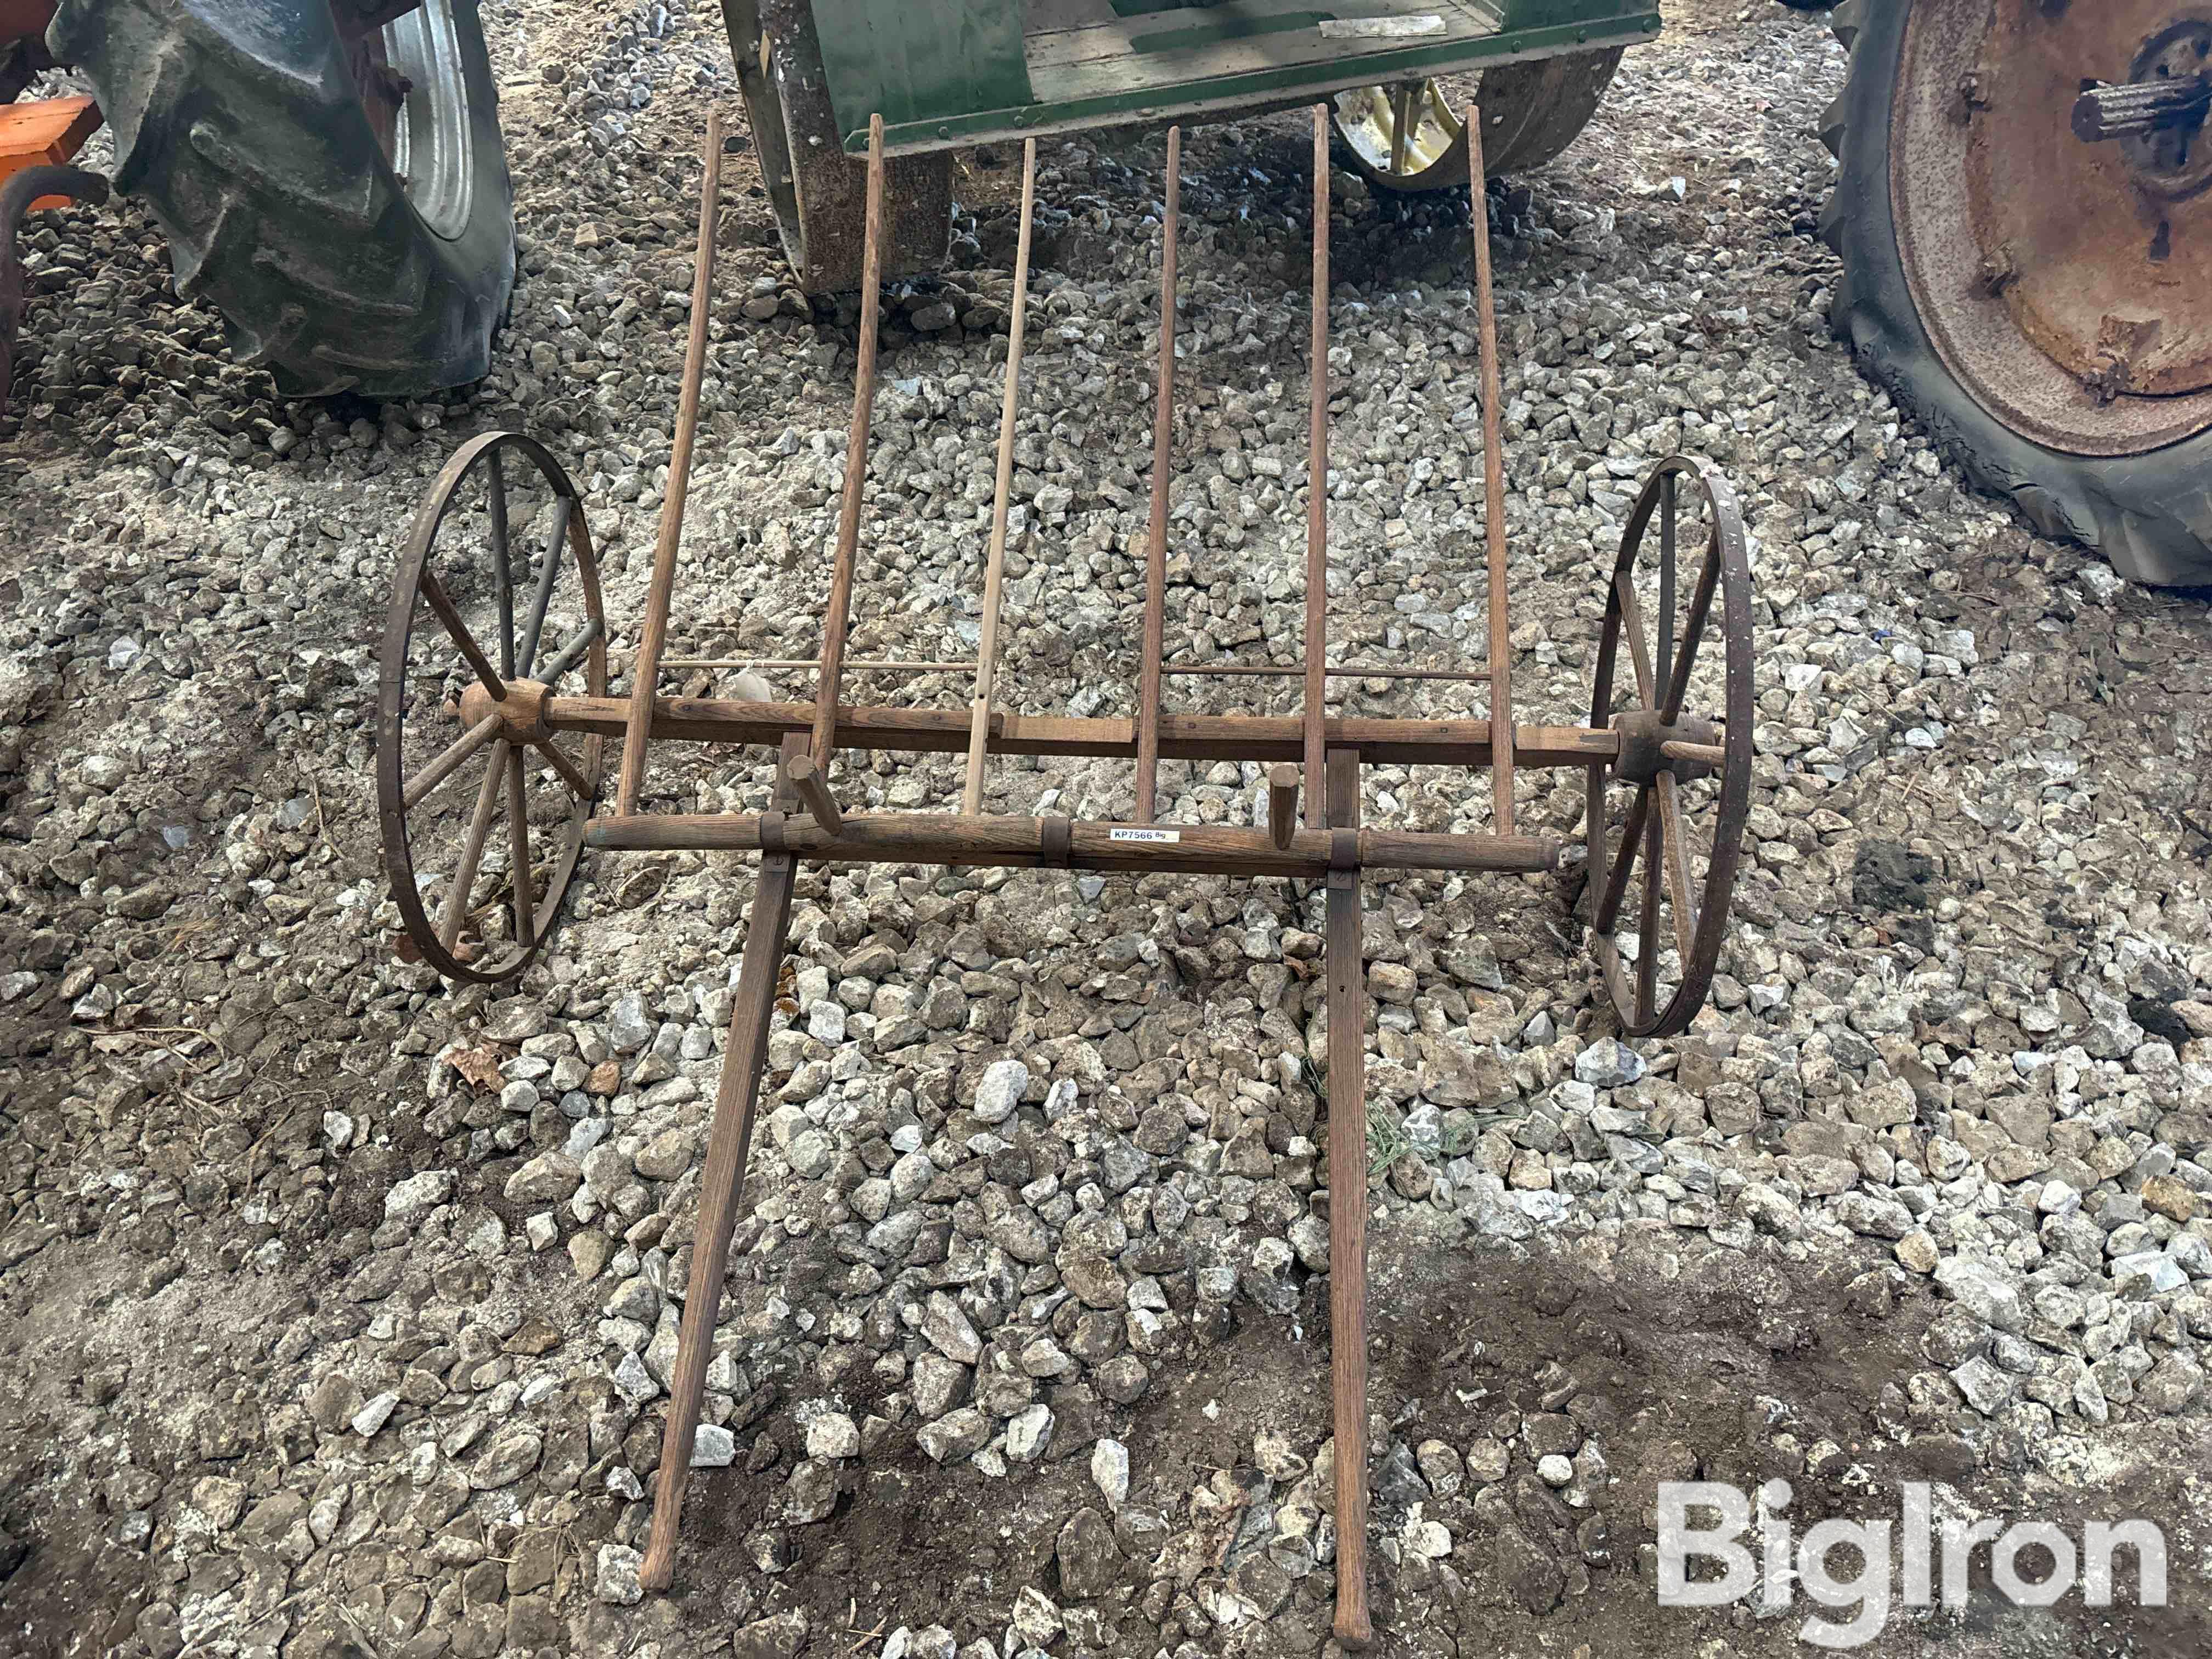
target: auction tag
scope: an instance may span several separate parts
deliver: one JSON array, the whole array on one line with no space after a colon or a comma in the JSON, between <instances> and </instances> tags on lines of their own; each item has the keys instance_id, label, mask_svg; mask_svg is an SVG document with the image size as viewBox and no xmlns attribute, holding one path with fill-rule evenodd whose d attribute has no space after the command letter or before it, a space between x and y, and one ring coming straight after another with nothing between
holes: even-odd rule
<instances>
[{"instance_id":1,"label":"auction tag","mask_svg":"<svg viewBox=\"0 0 2212 1659\"><path fill-rule=\"evenodd\" d=\"M1116 828L1109 830L1109 841L1113 842L1160 843L1175 843L1180 842L1180 832L1176 830L1150 828Z\"/></svg>"}]
</instances>

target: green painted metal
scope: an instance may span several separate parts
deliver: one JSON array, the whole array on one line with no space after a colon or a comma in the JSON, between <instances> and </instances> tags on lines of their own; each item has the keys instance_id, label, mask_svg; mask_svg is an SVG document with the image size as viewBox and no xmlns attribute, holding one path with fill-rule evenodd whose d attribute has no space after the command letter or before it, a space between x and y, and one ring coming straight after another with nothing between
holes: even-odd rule
<instances>
[{"instance_id":1,"label":"green painted metal","mask_svg":"<svg viewBox=\"0 0 2212 1659\"><path fill-rule=\"evenodd\" d=\"M1657 38L1662 20L1647 0L1219 0L1208 6L1161 6L1150 0L1111 0L1111 12L1127 24L1132 43L1103 70L1096 57L1079 70L1034 58L1038 40L1063 43L1088 23L1022 33L1021 16L1044 11L1034 0L812 0L832 104L848 153L865 154L868 114L883 113L890 152L912 152L1110 125L1166 120L1302 101L1346 87L1480 69L1483 65L1632 44ZM1321 18L1419 15L1437 10L1449 15L1460 27L1444 40L1408 34L1399 46L1351 40L1317 57L1312 45ZM1285 46L1224 70L1218 49L1273 39ZM1468 33L1471 13L1485 33Z\"/></svg>"},{"instance_id":2,"label":"green painted metal","mask_svg":"<svg viewBox=\"0 0 2212 1659\"><path fill-rule=\"evenodd\" d=\"M1029 106L1034 100L1024 56L1022 0L813 0L812 8L832 104L841 127L858 136L848 149L865 154L869 116L880 112L889 130L934 126L953 110Z\"/></svg>"}]
</instances>

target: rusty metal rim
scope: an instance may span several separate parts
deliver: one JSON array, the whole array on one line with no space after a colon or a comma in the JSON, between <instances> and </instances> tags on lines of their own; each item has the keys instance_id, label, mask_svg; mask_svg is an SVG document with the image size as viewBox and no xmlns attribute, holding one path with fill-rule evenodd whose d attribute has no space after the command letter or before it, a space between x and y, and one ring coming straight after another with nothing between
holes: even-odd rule
<instances>
[{"instance_id":1,"label":"rusty metal rim","mask_svg":"<svg viewBox=\"0 0 2212 1659\"><path fill-rule=\"evenodd\" d=\"M375 780L386 872L407 934L427 963L446 977L489 984L514 978L551 936L581 854L585 825L591 817L601 779L604 738L594 734L586 744L582 773L593 787L590 799L575 799L545 891L538 900L533 940L486 963L466 963L447 950L421 900L407 825L402 751L408 659L416 599L436 537L465 477L477 463L495 450L514 450L534 465L557 497L568 501L567 542L583 594L587 621L601 626L581 665L590 696L606 695L605 628L597 568L580 499L565 471L544 446L522 433L501 431L483 434L463 445L446 464L413 519L398 565L380 653Z\"/></svg>"},{"instance_id":2,"label":"rusty metal rim","mask_svg":"<svg viewBox=\"0 0 2212 1659\"><path fill-rule=\"evenodd\" d=\"M1632 581L1646 532L1670 477L1692 478L1705 498L1712 527L1705 558L1716 563L1727 696L1722 790L1705 879L1698 895L1698 929L1676 992L1648 1023L1639 1021L1612 933L1592 929L1591 945L1626 1034L1636 1037L1674 1036L1686 1030L1705 1001L1729 919L1729 906L1749 806L1753 715L1751 585L1745 533L1736 497L1725 478L1710 461L1677 455L1655 468L1623 532L1621 550L1611 572L1593 682L1591 727L1609 727L1613 673L1626 621L1620 595L1624 577ZM1588 769L1586 820L1588 889L1594 904L1613 868L1607 790L1614 775L1611 763ZM1676 647L1692 658L1711 620L1710 611ZM1663 702L1674 667L1655 663L1655 692ZM1637 851L1624 839L1620 857L1632 860Z\"/></svg>"},{"instance_id":3,"label":"rusty metal rim","mask_svg":"<svg viewBox=\"0 0 2212 1659\"><path fill-rule=\"evenodd\" d=\"M1941 362L1967 394L2008 428L2059 453L2116 458L2162 448L2212 427L2212 392L2164 397L2124 396L2106 404L2035 344L2016 323L2008 305L1983 283L1984 250L1978 239L1966 162L1966 125L1948 118L1965 76L1975 69L1992 15L1991 0L1899 0L1905 15L1889 81L1888 179L1896 246L1913 306ZM1881 66L1855 61L1853 76ZM1875 43L1863 36L1857 51L1867 53Z\"/></svg>"}]
</instances>

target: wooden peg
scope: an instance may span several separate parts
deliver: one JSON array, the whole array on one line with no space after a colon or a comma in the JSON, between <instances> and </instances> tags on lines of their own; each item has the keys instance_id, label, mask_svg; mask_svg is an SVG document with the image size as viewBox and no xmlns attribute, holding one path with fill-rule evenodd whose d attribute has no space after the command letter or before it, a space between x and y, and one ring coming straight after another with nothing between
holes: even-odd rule
<instances>
[{"instance_id":1,"label":"wooden peg","mask_svg":"<svg viewBox=\"0 0 2212 1659\"><path fill-rule=\"evenodd\" d=\"M1271 768L1269 774L1269 826L1273 844L1278 850L1288 850L1297 827L1300 773L1297 766L1282 762Z\"/></svg>"},{"instance_id":2,"label":"wooden peg","mask_svg":"<svg viewBox=\"0 0 2212 1659\"><path fill-rule=\"evenodd\" d=\"M833 836L842 832L843 817L829 788L818 763L809 755L799 755L789 763L788 774L792 786L820 828Z\"/></svg>"}]
</instances>

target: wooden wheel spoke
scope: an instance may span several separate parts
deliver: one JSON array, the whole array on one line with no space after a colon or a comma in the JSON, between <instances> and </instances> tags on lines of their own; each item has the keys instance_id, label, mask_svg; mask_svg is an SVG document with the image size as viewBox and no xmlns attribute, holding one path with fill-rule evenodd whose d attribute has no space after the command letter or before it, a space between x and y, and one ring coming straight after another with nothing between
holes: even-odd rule
<instances>
[{"instance_id":1,"label":"wooden wheel spoke","mask_svg":"<svg viewBox=\"0 0 2212 1659\"><path fill-rule=\"evenodd\" d=\"M426 563L420 573L419 591L435 613L449 637L478 678L496 698L505 699L505 684L481 648L435 574Z\"/></svg>"},{"instance_id":2,"label":"wooden wheel spoke","mask_svg":"<svg viewBox=\"0 0 2212 1659\"><path fill-rule=\"evenodd\" d=\"M1649 1025L1655 1012L1658 950L1658 915L1662 881L1662 840L1661 815L1648 811L1648 804L1655 792L1647 785L1641 799L1646 805L1641 909L1638 922L1638 953L1636 965L1635 995L1638 1025Z\"/></svg>"},{"instance_id":3,"label":"wooden wheel spoke","mask_svg":"<svg viewBox=\"0 0 2212 1659\"><path fill-rule=\"evenodd\" d=\"M1675 780L1671 773L1662 771L1657 779L1658 822L1664 849L1666 881L1669 890L1675 940L1686 969L1692 957L1698 917L1692 891L1686 824L1680 813Z\"/></svg>"},{"instance_id":4,"label":"wooden wheel spoke","mask_svg":"<svg viewBox=\"0 0 2212 1659\"><path fill-rule=\"evenodd\" d=\"M500 628L499 641L501 672L504 678L514 678L515 645L513 582L510 559L508 503L500 452L495 447L488 453L487 503L491 531L493 564Z\"/></svg>"},{"instance_id":5,"label":"wooden wheel spoke","mask_svg":"<svg viewBox=\"0 0 2212 1659\"><path fill-rule=\"evenodd\" d=\"M1616 918L1637 860L1650 805L1651 791L1647 787L1639 791L1628 816L1620 852L1607 876L1606 884L1592 920L1593 932L1601 936L1609 933Z\"/></svg>"},{"instance_id":6,"label":"wooden wheel spoke","mask_svg":"<svg viewBox=\"0 0 2212 1659\"><path fill-rule=\"evenodd\" d=\"M1656 667L1668 667L1674 656L1676 544L1677 477L1671 471L1663 475L1662 487L1662 540L1658 580L1658 629L1654 660Z\"/></svg>"},{"instance_id":7,"label":"wooden wheel spoke","mask_svg":"<svg viewBox=\"0 0 2212 1659\"><path fill-rule=\"evenodd\" d=\"M412 811L422 800L459 770L461 766L498 732L503 723L503 716L495 711L462 735L406 783L403 789L403 810Z\"/></svg>"},{"instance_id":8,"label":"wooden wheel spoke","mask_svg":"<svg viewBox=\"0 0 2212 1659\"><path fill-rule=\"evenodd\" d=\"M1614 588L1621 619L1621 631L1627 638L1639 696L1646 709L1657 707L1657 693L1650 653L1650 645L1640 605L1633 588L1632 568L1626 568L1615 572Z\"/></svg>"},{"instance_id":9,"label":"wooden wheel spoke","mask_svg":"<svg viewBox=\"0 0 2212 1659\"><path fill-rule=\"evenodd\" d=\"M535 916L536 902L532 878L525 763L520 746L509 745L507 754L507 805L509 824L512 885L511 899L518 947L527 951L536 941Z\"/></svg>"},{"instance_id":10,"label":"wooden wheel spoke","mask_svg":"<svg viewBox=\"0 0 2212 1659\"><path fill-rule=\"evenodd\" d=\"M1662 706L1662 722L1670 725L1679 717L1720 574L1721 562L1717 530L1708 539L1706 552L1689 609Z\"/></svg>"},{"instance_id":11,"label":"wooden wheel spoke","mask_svg":"<svg viewBox=\"0 0 2212 1659\"><path fill-rule=\"evenodd\" d=\"M568 496L556 496L553 524L545 543L541 570L519 652L519 662L523 677L532 678L536 656L559 570L562 551L566 542L574 502Z\"/></svg>"},{"instance_id":12,"label":"wooden wheel spoke","mask_svg":"<svg viewBox=\"0 0 2212 1659\"><path fill-rule=\"evenodd\" d=\"M593 798L595 791L581 772L550 737L531 739L531 745L543 756L573 793L580 799L588 801Z\"/></svg>"},{"instance_id":13,"label":"wooden wheel spoke","mask_svg":"<svg viewBox=\"0 0 2212 1659\"><path fill-rule=\"evenodd\" d=\"M437 928L439 940L449 952L454 948L469 909L469 901L507 765L508 744L502 738L495 744L480 789L472 816Z\"/></svg>"},{"instance_id":14,"label":"wooden wheel spoke","mask_svg":"<svg viewBox=\"0 0 2212 1659\"><path fill-rule=\"evenodd\" d=\"M532 677L549 685L555 684L580 661L593 642L602 636L605 626L599 619L593 618Z\"/></svg>"}]
</instances>

